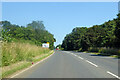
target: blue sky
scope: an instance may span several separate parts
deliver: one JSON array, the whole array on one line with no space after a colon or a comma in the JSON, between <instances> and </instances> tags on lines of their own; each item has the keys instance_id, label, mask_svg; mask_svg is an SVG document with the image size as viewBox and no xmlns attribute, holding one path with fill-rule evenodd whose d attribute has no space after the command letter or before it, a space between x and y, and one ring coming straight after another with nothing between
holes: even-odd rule
<instances>
[{"instance_id":1,"label":"blue sky","mask_svg":"<svg viewBox=\"0 0 120 80\"><path fill-rule=\"evenodd\" d=\"M73 28L78 27L90 27L94 25L98 25L104 23L105 21L112 20L114 17L115 19L118 12L118 3L116 2L63 2L42 2L3 2L2 5L2 20L7 20L11 22L12 24L16 24L20 25L25 26L29 23L30 23L34 20L42 20L44 23L46 28L49 32L53 34L57 41L54 45L61 44L66 34L70 33L71 32Z\"/></svg>"}]
</instances>

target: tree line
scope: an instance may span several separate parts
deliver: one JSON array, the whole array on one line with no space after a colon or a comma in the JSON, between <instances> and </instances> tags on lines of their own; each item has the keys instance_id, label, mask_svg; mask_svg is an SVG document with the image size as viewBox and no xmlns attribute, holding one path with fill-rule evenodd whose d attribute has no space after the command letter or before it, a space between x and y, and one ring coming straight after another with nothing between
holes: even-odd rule
<instances>
[{"instance_id":1,"label":"tree line","mask_svg":"<svg viewBox=\"0 0 120 80\"><path fill-rule=\"evenodd\" d=\"M43 43L49 42L50 44L50 49L53 49L55 40L54 35L49 32L45 29L45 27L43 23L43 21L32 21L32 23L27 24L27 25L26 27L12 24L8 21L1 21L0 24L1 28L2 26L1 30L1 34L2 38L1 36L2 41L10 42L13 41L18 40L16 41L22 40L31 41L35 43L36 45L41 46L42 46L42 42Z\"/></svg>"},{"instance_id":2,"label":"tree line","mask_svg":"<svg viewBox=\"0 0 120 80\"><path fill-rule=\"evenodd\" d=\"M118 14L116 19L110 20L100 25L95 25L91 27L87 28L88 27L77 27L72 30L72 32L66 35L62 43L61 47L65 49L63 50L73 50L86 51L91 47L97 47L102 48L100 47L113 48L120 48L120 14Z\"/></svg>"}]
</instances>

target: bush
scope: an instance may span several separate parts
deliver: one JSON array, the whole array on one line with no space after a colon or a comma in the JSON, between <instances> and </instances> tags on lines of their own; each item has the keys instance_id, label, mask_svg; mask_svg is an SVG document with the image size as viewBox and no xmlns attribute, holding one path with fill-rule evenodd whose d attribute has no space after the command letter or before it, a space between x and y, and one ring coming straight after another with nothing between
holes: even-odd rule
<instances>
[{"instance_id":1,"label":"bush","mask_svg":"<svg viewBox=\"0 0 120 80\"><path fill-rule=\"evenodd\" d=\"M118 58L120 58L120 50L118 50Z\"/></svg>"},{"instance_id":2,"label":"bush","mask_svg":"<svg viewBox=\"0 0 120 80\"><path fill-rule=\"evenodd\" d=\"M102 54L105 55L118 55L118 49L110 48L102 48L98 51Z\"/></svg>"},{"instance_id":3,"label":"bush","mask_svg":"<svg viewBox=\"0 0 120 80\"><path fill-rule=\"evenodd\" d=\"M119 58L120 54L120 50L119 49L111 48L98 48L92 47L88 49L88 52L99 52L101 56L102 55L106 56L111 55L118 55Z\"/></svg>"},{"instance_id":4,"label":"bush","mask_svg":"<svg viewBox=\"0 0 120 80\"><path fill-rule=\"evenodd\" d=\"M79 48L78 52L82 52L83 51L82 48Z\"/></svg>"},{"instance_id":5,"label":"bush","mask_svg":"<svg viewBox=\"0 0 120 80\"><path fill-rule=\"evenodd\" d=\"M88 52L99 52L99 48L96 48L92 47L88 49Z\"/></svg>"}]
</instances>

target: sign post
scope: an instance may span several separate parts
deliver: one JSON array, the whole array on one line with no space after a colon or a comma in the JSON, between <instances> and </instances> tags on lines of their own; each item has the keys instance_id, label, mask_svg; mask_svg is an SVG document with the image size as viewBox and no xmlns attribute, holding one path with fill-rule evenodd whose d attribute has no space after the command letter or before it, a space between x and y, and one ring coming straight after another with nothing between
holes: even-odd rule
<instances>
[{"instance_id":1,"label":"sign post","mask_svg":"<svg viewBox=\"0 0 120 80\"><path fill-rule=\"evenodd\" d=\"M43 42L42 47L46 48L49 48L49 42L45 43L44 44Z\"/></svg>"}]
</instances>

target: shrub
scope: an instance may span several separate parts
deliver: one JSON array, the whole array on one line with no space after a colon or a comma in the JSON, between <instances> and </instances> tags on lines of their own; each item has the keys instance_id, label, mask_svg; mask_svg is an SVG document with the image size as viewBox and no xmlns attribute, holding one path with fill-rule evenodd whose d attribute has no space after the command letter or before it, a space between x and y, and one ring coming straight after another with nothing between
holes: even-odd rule
<instances>
[{"instance_id":1,"label":"shrub","mask_svg":"<svg viewBox=\"0 0 120 80\"><path fill-rule=\"evenodd\" d=\"M99 52L99 48L96 48L92 47L88 49L88 52Z\"/></svg>"},{"instance_id":2,"label":"shrub","mask_svg":"<svg viewBox=\"0 0 120 80\"><path fill-rule=\"evenodd\" d=\"M105 55L118 55L118 49L110 48L102 48L98 51L102 54Z\"/></svg>"},{"instance_id":3,"label":"shrub","mask_svg":"<svg viewBox=\"0 0 120 80\"><path fill-rule=\"evenodd\" d=\"M118 55L119 58L120 54L120 50L119 49L111 48L104 48L106 47L102 48L98 48L92 47L88 49L88 52L99 52L101 56L102 55L107 55L105 56L112 55Z\"/></svg>"},{"instance_id":4,"label":"shrub","mask_svg":"<svg viewBox=\"0 0 120 80\"><path fill-rule=\"evenodd\" d=\"M120 50L118 50L118 56L120 59Z\"/></svg>"},{"instance_id":5,"label":"shrub","mask_svg":"<svg viewBox=\"0 0 120 80\"><path fill-rule=\"evenodd\" d=\"M83 51L82 48L79 48L78 52L82 52Z\"/></svg>"}]
</instances>

